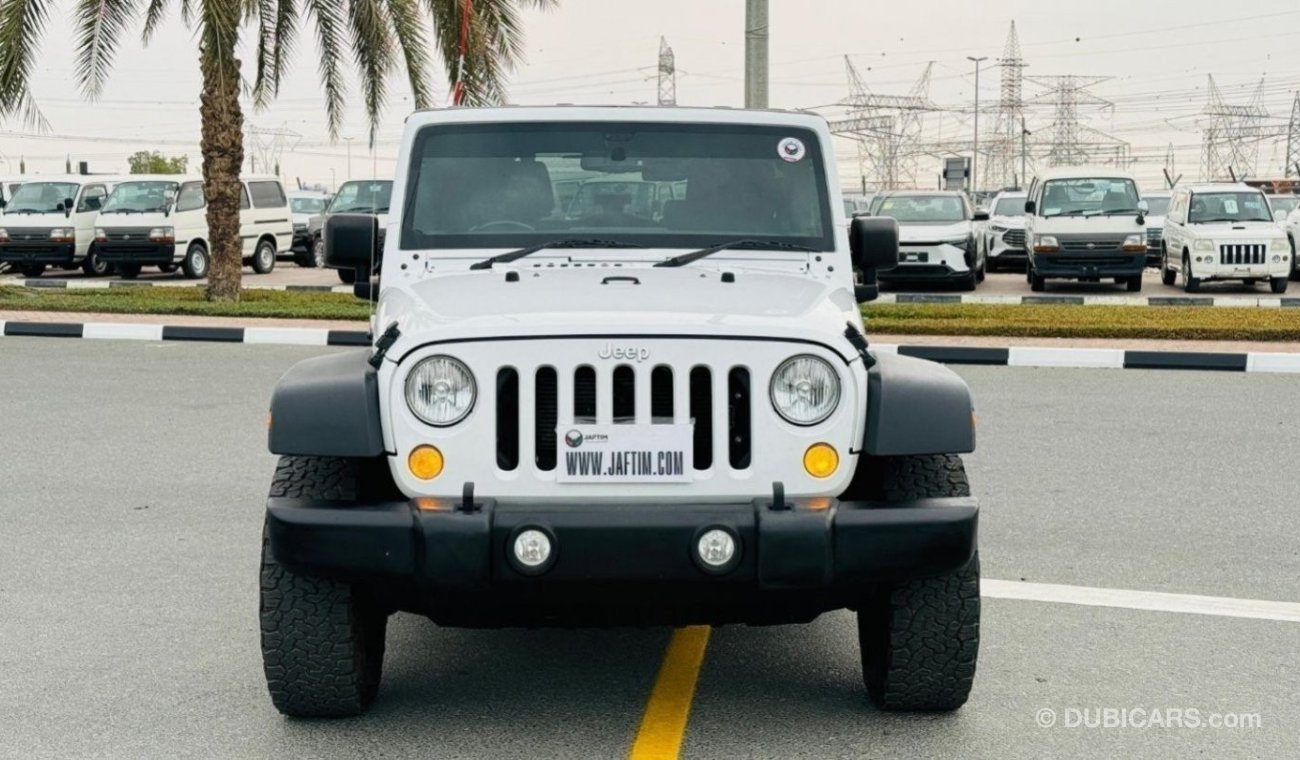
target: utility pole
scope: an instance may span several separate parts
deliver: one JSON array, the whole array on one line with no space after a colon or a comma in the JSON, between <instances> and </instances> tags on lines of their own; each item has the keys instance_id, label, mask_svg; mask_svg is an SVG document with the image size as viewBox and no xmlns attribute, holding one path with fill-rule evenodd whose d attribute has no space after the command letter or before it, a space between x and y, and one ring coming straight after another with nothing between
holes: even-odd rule
<instances>
[{"instance_id":1,"label":"utility pole","mask_svg":"<svg viewBox=\"0 0 1300 760\"><path fill-rule=\"evenodd\" d=\"M346 177L349 181L352 177L351 172L351 147L352 141L356 138L350 137L344 137L347 148L347 173Z\"/></svg>"},{"instance_id":2,"label":"utility pole","mask_svg":"<svg viewBox=\"0 0 1300 760\"><path fill-rule=\"evenodd\" d=\"M665 38L661 36L660 43L657 72L658 76L658 106L671 106L676 105L675 57L671 48L667 43Z\"/></svg>"},{"instance_id":3,"label":"utility pole","mask_svg":"<svg viewBox=\"0 0 1300 760\"><path fill-rule=\"evenodd\" d=\"M987 59L987 56L981 57L967 56L967 60L974 62L975 66L974 134L971 177L971 192L974 193L978 188L979 125L980 118L979 95L980 64Z\"/></svg>"},{"instance_id":4,"label":"utility pole","mask_svg":"<svg viewBox=\"0 0 1300 760\"><path fill-rule=\"evenodd\" d=\"M768 108L768 42L769 34L768 17L768 0L746 0L745 37L745 108Z\"/></svg>"}]
</instances>

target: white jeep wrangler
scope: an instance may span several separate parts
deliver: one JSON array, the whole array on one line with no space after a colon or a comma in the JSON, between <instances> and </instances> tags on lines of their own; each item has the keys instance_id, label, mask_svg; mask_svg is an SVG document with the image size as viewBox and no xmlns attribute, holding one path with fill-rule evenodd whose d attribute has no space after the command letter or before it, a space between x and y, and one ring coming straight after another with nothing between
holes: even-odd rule
<instances>
[{"instance_id":1,"label":"white jeep wrangler","mask_svg":"<svg viewBox=\"0 0 1300 760\"><path fill-rule=\"evenodd\" d=\"M1286 231L1273 217L1273 213L1264 192L1245 184L1192 184L1175 190L1165 222L1161 254L1162 282L1173 286L1181 273L1185 292L1197 292L1205 281L1239 280L1251 285L1266 280L1275 294L1285 294L1292 269L1292 249Z\"/></svg>"},{"instance_id":2,"label":"white jeep wrangler","mask_svg":"<svg viewBox=\"0 0 1300 760\"><path fill-rule=\"evenodd\" d=\"M876 270L897 262L899 233L891 220L844 217L827 123L813 115L724 109L559 107L444 110L418 113L406 120L382 256L375 216L334 213L324 228L327 265L355 270L357 295L377 301L370 348L303 361L284 374L272 397L269 450L281 456L268 499L261 574L261 625L265 672L275 707L289 715L346 715L366 710L379 686L387 616L403 610L452 626L759 624L804 622L846 607L857 613L867 693L883 709L952 710L965 702L975 673L979 616L977 512L959 456L976 445L970 392L955 372L915 358L870 351L858 306L875 295Z\"/></svg>"}]
</instances>

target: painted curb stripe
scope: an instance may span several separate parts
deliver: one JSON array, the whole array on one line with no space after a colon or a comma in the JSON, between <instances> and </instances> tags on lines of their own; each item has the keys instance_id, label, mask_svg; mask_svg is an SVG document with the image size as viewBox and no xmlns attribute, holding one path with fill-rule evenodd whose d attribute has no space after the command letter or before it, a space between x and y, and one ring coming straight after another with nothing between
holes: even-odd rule
<instances>
[{"instance_id":1,"label":"painted curb stripe","mask_svg":"<svg viewBox=\"0 0 1300 760\"><path fill-rule=\"evenodd\" d=\"M1270 353L1249 353L1247 357L1246 372L1300 373L1300 354Z\"/></svg>"},{"instance_id":2,"label":"painted curb stripe","mask_svg":"<svg viewBox=\"0 0 1300 760\"><path fill-rule=\"evenodd\" d=\"M984 579L981 582L981 597L1120 608L1140 610L1292 622L1300 622L1300 603L1117 589Z\"/></svg>"},{"instance_id":3,"label":"painted curb stripe","mask_svg":"<svg viewBox=\"0 0 1300 760\"><path fill-rule=\"evenodd\" d=\"M54 337L81 338L83 333L83 325L79 323L33 322L5 322L4 327L4 336Z\"/></svg>"},{"instance_id":4,"label":"painted curb stripe","mask_svg":"<svg viewBox=\"0 0 1300 760\"><path fill-rule=\"evenodd\" d=\"M328 331L310 328L247 327L243 331L243 342L253 344L269 344L327 346Z\"/></svg>"},{"instance_id":5,"label":"painted curb stripe","mask_svg":"<svg viewBox=\"0 0 1300 760\"><path fill-rule=\"evenodd\" d=\"M1026 347L1014 346L1009 349L1007 366L1044 367L1107 368L1119 369L1124 367L1125 353L1124 349L1055 348L1051 347Z\"/></svg>"},{"instance_id":6,"label":"painted curb stripe","mask_svg":"<svg viewBox=\"0 0 1300 760\"><path fill-rule=\"evenodd\" d=\"M1085 305L1085 297L1081 296L1022 296L1021 303L1025 305Z\"/></svg>"},{"instance_id":7,"label":"painted curb stripe","mask_svg":"<svg viewBox=\"0 0 1300 760\"><path fill-rule=\"evenodd\" d=\"M1142 351L1130 350L1125 353L1124 368L1141 369L1173 369L1231 371L1247 371L1247 354L1178 352L1162 351Z\"/></svg>"},{"instance_id":8,"label":"painted curb stripe","mask_svg":"<svg viewBox=\"0 0 1300 760\"><path fill-rule=\"evenodd\" d=\"M163 326L162 340L223 342L243 342L244 328L232 327L183 326Z\"/></svg>"},{"instance_id":9,"label":"painted curb stripe","mask_svg":"<svg viewBox=\"0 0 1300 760\"><path fill-rule=\"evenodd\" d=\"M899 345L898 354L949 364L1006 365L1008 361L1009 350L1005 348L979 347L913 346Z\"/></svg>"},{"instance_id":10,"label":"painted curb stripe","mask_svg":"<svg viewBox=\"0 0 1300 760\"><path fill-rule=\"evenodd\" d=\"M1212 297L1151 297L1147 299L1147 305L1152 306L1215 306L1215 299Z\"/></svg>"},{"instance_id":11,"label":"painted curb stripe","mask_svg":"<svg viewBox=\"0 0 1300 760\"><path fill-rule=\"evenodd\" d=\"M67 281L57 280L28 280L27 287L38 289L61 289L67 287Z\"/></svg>"},{"instance_id":12,"label":"painted curb stripe","mask_svg":"<svg viewBox=\"0 0 1300 760\"><path fill-rule=\"evenodd\" d=\"M711 631L709 626L692 626L675 630L666 652L629 755L629 760L666 760L678 757L686 729L693 699Z\"/></svg>"},{"instance_id":13,"label":"painted curb stripe","mask_svg":"<svg viewBox=\"0 0 1300 760\"><path fill-rule=\"evenodd\" d=\"M370 346L370 336L369 332L353 331L328 330L327 345L334 346Z\"/></svg>"},{"instance_id":14,"label":"painted curb stripe","mask_svg":"<svg viewBox=\"0 0 1300 760\"><path fill-rule=\"evenodd\" d=\"M161 325L143 324L102 323L86 323L84 327L83 338L92 339L116 339L157 341L162 340L164 327Z\"/></svg>"}]
</instances>

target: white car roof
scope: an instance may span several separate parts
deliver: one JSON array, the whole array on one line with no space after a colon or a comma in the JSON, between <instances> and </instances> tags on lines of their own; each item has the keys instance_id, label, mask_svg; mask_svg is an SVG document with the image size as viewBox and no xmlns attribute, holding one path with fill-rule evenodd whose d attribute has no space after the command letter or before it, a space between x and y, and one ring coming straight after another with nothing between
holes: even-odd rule
<instances>
[{"instance_id":1,"label":"white car roof","mask_svg":"<svg viewBox=\"0 0 1300 760\"><path fill-rule=\"evenodd\" d=\"M1027 191L1000 191L993 198L994 201L1006 198L1027 198Z\"/></svg>"},{"instance_id":2,"label":"white car roof","mask_svg":"<svg viewBox=\"0 0 1300 760\"><path fill-rule=\"evenodd\" d=\"M882 191L879 195L893 197L932 197L936 196L961 197L965 197L964 194L958 191L938 190L890 190L888 191Z\"/></svg>"},{"instance_id":3,"label":"white car roof","mask_svg":"<svg viewBox=\"0 0 1300 760\"><path fill-rule=\"evenodd\" d=\"M56 174L58 175L25 175L21 178L24 184L48 182L53 183L74 183L79 185L90 183L99 183L116 184L126 179L130 179L131 175L121 176L113 175Z\"/></svg>"},{"instance_id":4,"label":"white car roof","mask_svg":"<svg viewBox=\"0 0 1300 760\"><path fill-rule=\"evenodd\" d=\"M1144 191L1140 194L1142 198L1158 198L1171 197L1173 190L1154 190L1152 191Z\"/></svg>"},{"instance_id":5,"label":"white car roof","mask_svg":"<svg viewBox=\"0 0 1300 760\"><path fill-rule=\"evenodd\" d=\"M1187 189L1193 193L1228 192L1258 192L1262 194L1262 190L1242 183L1221 183L1199 183L1187 185Z\"/></svg>"},{"instance_id":6,"label":"white car roof","mask_svg":"<svg viewBox=\"0 0 1300 760\"><path fill-rule=\"evenodd\" d=\"M117 180L119 184L128 182L145 181L173 181L179 183L196 180L201 180L201 177L173 174L133 174L122 177Z\"/></svg>"},{"instance_id":7,"label":"white car roof","mask_svg":"<svg viewBox=\"0 0 1300 760\"><path fill-rule=\"evenodd\" d=\"M1099 166L1101 167L1062 167L1043 170L1036 175L1036 181L1041 182L1057 179L1084 178L1113 179L1125 179L1136 182L1134 175L1129 172L1111 167Z\"/></svg>"}]
</instances>

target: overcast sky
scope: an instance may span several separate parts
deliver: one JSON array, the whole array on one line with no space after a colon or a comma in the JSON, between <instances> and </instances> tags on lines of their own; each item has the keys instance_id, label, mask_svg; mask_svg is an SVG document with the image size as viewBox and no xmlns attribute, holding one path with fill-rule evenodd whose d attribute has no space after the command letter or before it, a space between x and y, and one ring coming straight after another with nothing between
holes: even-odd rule
<instances>
[{"instance_id":1,"label":"overcast sky","mask_svg":"<svg viewBox=\"0 0 1300 760\"><path fill-rule=\"evenodd\" d=\"M1207 74L1214 74L1229 102L1247 102L1261 76L1266 76L1265 104L1283 132L1295 89L1300 88L1300 8L1289 2L1235 4L1216 0L1093 0L1083 3L1012 0L915 0L889 3L858 0L771 0L771 104L776 107L821 108L830 116L843 111L833 106L848 95L843 56L849 54L874 92L905 94L929 60L934 62L930 99L947 110L925 117L926 140L969 139L975 91L972 65L965 56L990 56L979 82L985 134L992 126L1000 84L997 63L1012 19L1018 23L1028 77L1073 74L1112 77L1091 89L1115 107L1083 109L1086 123L1131 143L1142 178L1158 177L1169 144L1175 144L1178 171L1197 174ZM676 51L678 103L740 106L743 100L744 0L561 0L558 10L525 13L527 60L511 78L510 99L523 104L653 102L656 96L655 68L660 35ZM25 137L18 121L0 123L0 171L16 174L19 155L26 157L29 172L61 172L66 152L101 171L125 170L125 155L143 148L188 155L197 170L199 72L194 37L174 12L147 48L135 34L121 43L114 73L99 102L87 104L74 79L70 3L62 1L51 15L36 68L33 94L51 124L52 135ZM249 112L246 121L264 128L288 130L280 165L287 179L329 184L348 175L347 140L331 143L326 132L312 36L304 30L279 100L265 112ZM352 137L351 176L391 173L402 119L411 107L406 87L396 78L373 160L361 109L350 114L341 137ZM1280 175L1285 147L1282 140L1262 143L1257 175ZM846 141L838 149L844 181L857 180L854 146ZM1030 127L1045 138L1053 113L1047 101L1030 112ZM1027 99L1044 89L1026 82Z\"/></svg>"}]
</instances>

